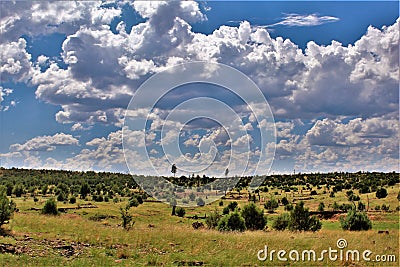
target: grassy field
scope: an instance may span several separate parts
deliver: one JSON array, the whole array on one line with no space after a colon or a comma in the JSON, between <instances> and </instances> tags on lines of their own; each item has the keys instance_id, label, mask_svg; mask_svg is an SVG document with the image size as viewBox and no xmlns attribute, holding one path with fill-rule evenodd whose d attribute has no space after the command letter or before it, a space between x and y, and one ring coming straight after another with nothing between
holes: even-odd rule
<instances>
[{"instance_id":1,"label":"grassy field","mask_svg":"<svg viewBox=\"0 0 400 267\"><path fill-rule=\"evenodd\" d=\"M31 210L32 207L42 207L47 198L39 197L39 203L34 203L33 198L13 198L19 210L9 224L3 226L4 232L0 240L0 245L16 249L11 253L0 253L0 266L192 266L196 265L211 266L399 266L399 213L395 209L399 204L397 199L398 187L388 188L389 195L384 199L376 199L374 194L364 194L360 197L365 204L369 198L370 210L377 205L388 204L393 212L382 212L372 211L368 213L373 222L373 230L357 232L342 231L337 217L323 221L322 229L316 233L308 232L297 233L286 231L281 232L272 230L271 225L275 217L285 211L281 205L274 214L268 214L268 228L263 231L246 231L242 233L224 233L216 230L200 229L194 230L191 223L203 220L187 218L194 215L203 216L215 209L222 211L222 207L217 202L203 207L187 208L185 218L171 216L171 208L164 203L146 202L129 210L136 220L133 228L128 231L122 229L119 208L125 205L126 199L118 203L108 202L94 203L98 208L71 210L58 216L41 215L38 211ZM279 261L275 254L273 260L260 261L256 254L267 245L269 250L284 250L288 252L294 249L300 252L304 250L315 250L318 258L322 250L337 249L336 241L341 238L346 239L348 246L342 251L357 249L361 253L367 249L373 251L369 257L374 260L376 255L395 255L396 262L356 261L337 260L331 262L326 253L323 261ZM314 198L306 201L304 205L315 211L319 202L323 201L328 211L335 200L339 203L346 202L345 192L338 192L334 198L330 198L328 194L322 194L322 188ZM298 196L275 190L261 194L261 199L280 198L286 195L290 202ZM247 194L244 190L240 199L235 199L241 208L248 203ZM58 203L58 207L70 207L89 203L79 199L77 204ZM225 206L234 199L223 200ZM105 218L101 220L93 220L96 216ZM390 232L377 233L381 230ZM256 203L262 207L262 203Z\"/></svg>"}]
</instances>

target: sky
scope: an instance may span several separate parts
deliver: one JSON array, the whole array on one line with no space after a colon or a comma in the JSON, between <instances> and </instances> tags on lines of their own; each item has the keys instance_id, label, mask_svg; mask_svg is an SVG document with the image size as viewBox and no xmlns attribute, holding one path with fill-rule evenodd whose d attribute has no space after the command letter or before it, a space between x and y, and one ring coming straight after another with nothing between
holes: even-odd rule
<instances>
[{"instance_id":1,"label":"sky","mask_svg":"<svg viewBox=\"0 0 400 267\"><path fill-rule=\"evenodd\" d=\"M162 2L152 1L60 2L0 1L0 136L0 167L11 167L128 172L149 175L170 175L170 165L176 163L179 174L222 175L228 167L231 175L339 171L399 171L399 1L334 1L293 1L240 1ZM223 80L230 86L199 82L203 74L210 78ZM198 82L178 84L173 88L164 88L164 85L190 78ZM181 64L192 67L195 73L186 73ZM207 68L191 64L196 62L208 63ZM124 120L129 113L138 121ZM247 172L238 171L246 164ZM248 95L255 101L246 101Z\"/></svg>"}]
</instances>

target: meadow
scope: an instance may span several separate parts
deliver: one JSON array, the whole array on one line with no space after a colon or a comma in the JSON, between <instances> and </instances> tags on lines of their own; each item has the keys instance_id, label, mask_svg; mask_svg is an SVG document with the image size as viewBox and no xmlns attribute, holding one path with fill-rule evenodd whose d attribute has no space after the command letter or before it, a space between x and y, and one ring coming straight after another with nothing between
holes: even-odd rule
<instances>
[{"instance_id":1,"label":"meadow","mask_svg":"<svg viewBox=\"0 0 400 267\"><path fill-rule=\"evenodd\" d=\"M36 203L31 195L10 198L17 203L18 210L8 224L2 226L3 230L0 239L0 248L4 249L0 256L1 266L399 266L399 211L395 209L400 205L397 196L400 188L396 185L387 187L388 197L380 199L375 197L375 192L360 194L362 203L369 203L368 214L373 224L372 229L367 231L343 231L340 226L339 217L346 214L336 215L331 218L322 220L322 230L315 232L297 232L272 230L272 223L277 216L285 211L282 204L272 213L265 213L269 221L265 230L238 232L222 232L208 228L193 229L192 224L197 221L204 222L203 217L216 209L220 211L231 202L237 201L240 209L249 203L246 189L230 192L220 205L219 201L201 207L185 208L186 212L185 217L171 216L171 207L164 203L146 201L137 207L129 209L135 222L132 228L128 231L121 226L120 208L126 205L129 197L121 197L119 202L95 202L90 199L77 199L77 203L58 202L58 208L75 207L86 204L94 204L96 208L71 209L57 216L43 215L38 211L51 196L36 196ZM338 259L334 261L330 260L326 254L322 261L281 261L276 258L260 261L256 255L267 245L269 250L284 250L288 252L294 249L298 251L313 250L317 252L317 258L322 250L337 249L336 241L342 238L347 241L347 250L372 250L371 261ZM316 210L320 202L324 202L326 210L330 210L334 202L347 203L346 190L336 192L335 197L330 197L325 187L321 187L314 196L303 201L312 212ZM255 204L263 209L263 201L272 198L280 199L285 196L291 203L300 193L287 192L277 188L272 188L266 192L260 192L260 200ZM376 262L375 255L381 255L395 258L395 262ZM384 204L391 206L389 211L375 211L373 207ZM302 196L310 195L310 190L302 190Z\"/></svg>"}]
</instances>

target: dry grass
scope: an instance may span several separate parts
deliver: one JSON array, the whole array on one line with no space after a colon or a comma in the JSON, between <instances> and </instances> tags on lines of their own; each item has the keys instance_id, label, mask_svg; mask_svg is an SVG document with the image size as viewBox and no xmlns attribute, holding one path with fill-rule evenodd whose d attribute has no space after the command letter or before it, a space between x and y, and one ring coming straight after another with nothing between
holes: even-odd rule
<instances>
[{"instance_id":1,"label":"dry grass","mask_svg":"<svg viewBox=\"0 0 400 267\"><path fill-rule=\"evenodd\" d=\"M171 210L169 206L161 203L146 203L130 210L136 222L131 231L124 231L120 225L119 207L126 203L96 203L98 209L81 209L57 216L45 216L29 209L35 205L31 199L16 199L20 210L8 226L12 228L13 237L0 238L0 243L10 243L27 235L36 240L52 240L61 239L67 242L79 242L91 244L84 253L70 257L61 256L55 253L45 257L31 257L23 255L0 254L0 261L3 266L144 266L170 266L202 264L209 266L347 266L398 266L399 246L398 213L380 213L376 215L373 230L361 232L351 232L340 230L338 221L324 221L322 230L315 233L295 233L286 231L280 232L272 230L237 233L225 233L206 229L194 230L191 225L195 220L170 215ZM302 250L312 249L319 252L330 247L336 248L336 241L340 238L345 238L348 243L348 249L371 250L375 254L394 254L397 258L395 263L373 264L364 262L334 261L306 262L301 262L259 261L256 253L266 245L271 249L289 251L293 249ZM344 199L345 192L341 192L333 199L321 194L314 199L306 202L306 206L314 210L320 201L328 203ZM222 210L217 203L203 207L186 209L186 216L198 215L203 216L216 208ZM398 202L394 195L397 189L390 189L387 200L376 200L371 194L369 202L380 203L385 201L395 208ZM107 219L96 221L88 219L97 214L108 215ZM390 234L378 234L377 229L388 229ZM239 206L246 204L248 200L239 200ZM269 215L269 225L275 215ZM279 207L277 214L283 212L283 207ZM270 197L269 192L262 197ZM224 200L224 205L228 204L229 200ZM58 206L69 206L62 203Z\"/></svg>"}]
</instances>

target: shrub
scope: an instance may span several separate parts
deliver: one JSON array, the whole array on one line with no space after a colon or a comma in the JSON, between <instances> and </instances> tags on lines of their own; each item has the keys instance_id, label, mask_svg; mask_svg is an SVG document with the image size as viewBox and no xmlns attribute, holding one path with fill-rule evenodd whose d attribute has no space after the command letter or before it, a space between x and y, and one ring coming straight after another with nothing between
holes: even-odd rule
<instances>
[{"instance_id":1,"label":"shrub","mask_svg":"<svg viewBox=\"0 0 400 267\"><path fill-rule=\"evenodd\" d=\"M229 214L230 210L228 206L227 206L223 208L223 213L222 211L223 215L225 215Z\"/></svg>"},{"instance_id":2,"label":"shrub","mask_svg":"<svg viewBox=\"0 0 400 267\"><path fill-rule=\"evenodd\" d=\"M380 206L378 204L374 209L378 211L380 210Z\"/></svg>"},{"instance_id":3,"label":"shrub","mask_svg":"<svg viewBox=\"0 0 400 267\"><path fill-rule=\"evenodd\" d=\"M360 201L359 203L358 201L358 205L357 208L360 212L361 211L365 210L366 207L365 204Z\"/></svg>"},{"instance_id":4,"label":"shrub","mask_svg":"<svg viewBox=\"0 0 400 267\"><path fill-rule=\"evenodd\" d=\"M311 216L310 217L308 208L304 208L304 202L300 201L294 208L290 213L290 221L288 226L291 231L316 231L320 229L322 225L320 221L318 220L316 216Z\"/></svg>"},{"instance_id":5,"label":"shrub","mask_svg":"<svg viewBox=\"0 0 400 267\"><path fill-rule=\"evenodd\" d=\"M384 211L389 211L390 206L388 205L382 204L381 208L383 212Z\"/></svg>"},{"instance_id":6,"label":"shrub","mask_svg":"<svg viewBox=\"0 0 400 267\"><path fill-rule=\"evenodd\" d=\"M317 191L316 190L312 190L310 194L310 195L314 196L312 195L317 195Z\"/></svg>"},{"instance_id":7,"label":"shrub","mask_svg":"<svg viewBox=\"0 0 400 267\"><path fill-rule=\"evenodd\" d=\"M15 209L15 207L13 207L13 203L10 203L10 202L7 196L7 191L5 187L1 186L0 187L0 228L6 221L10 220Z\"/></svg>"},{"instance_id":8,"label":"shrub","mask_svg":"<svg viewBox=\"0 0 400 267\"><path fill-rule=\"evenodd\" d=\"M130 207L128 208L132 207L136 207L139 206L139 202L136 197L133 196L128 200L128 204L126 204Z\"/></svg>"},{"instance_id":9,"label":"shrub","mask_svg":"<svg viewBox=\"0 0 400 267\"><path fill-rule=\"evenodd\" d=\"M353 231L368 230L372 228L372 224L370 220L365 212L358 212L354 209L351 209L344 220L341 216L340 221L342 229L347 230Z\"/></svg>"},{"instance_id":10,"label":"shrub","mask_svg":"<svg viewBox=\"0 0 400 267\"><path fill-rule=\"evenodd\" d=\"M42 209L42 214L53 215L58 215L59 213L58 209L57 208L57 204L54 198L51 198L47 200L43 208Z\"/></svg>"},{"instance_id":11,"label":"shrub","mask_svg":"<svg viewBox=\"0 0 400 267\"><path fill-rule=\"evenodd\" d=\"M277 201L274 199L270 199L272 200L268 200L264 205L265 209L267 209L269 213L273 213L275 209L279 206Z\"/></svg>"},{"instance_id":12,"label":"shrub","mask_svg":"<svg viewBox=\"0 0 400 267\"><path fill-rule=\"evenodd\" d=\"M176 215L179 217L184 217L185 213L186 213L184 208L182 207L177 207L176 210Z\"/></svg>"},{"instance_id":13,"label":"shrub","mask_svg":"<svg viewBox=\"0 0 400 267\"><path fill-rule=\"evenodd\" d=\"M196 229L204 228L204 224L201 222L195 221L197 222L193 222L192 225L193 228Z\"/></svg>"},{"instance_id":14,"label":"shrub","mask_svg":"<svg viewBox=\"0 0 400 267\"><path fill-rule=\"evenodd\" d=\"M227 206L230 211L234 211L237 207L238 205L239 204L235 201L231 202L227 205L229 206Z\"/></svg>"},{"instance_id":15,"label":"shrub","mask_svg":"<svg viewBox=\"0 0 400 267\"><path fill-rule=\"evenodd\" d=\"M292 204L289 204L285 205L284 209L287 211L289 211L293 210L293 205Z\"/></svg>"},{"instance_id":16,"label":"shrub","mask_svg":"<svg viewBox=\"0 0 400 267\"><path fill-rule=\"evenodd\" d=\"M223 206L223 201L221 199L219 202L219 206Z\"/></svg>"},{"instance_id":17,"label":"shrub","mask_svg":"<svg viewBox=\"0 0 400 267\"><path fill-rule=\"evenodd\" d=\"M244 206L241 212L241 215L244 219L246 228L250 230L263 230L267 222L267 220L262 210L257 207L254 203L247 204L249 205Z\"/></svg>"},{"instance_id":18,"label":"shrub","mask_svg":"<svg viewBox=\"0 0 400 267\"><path fill-rule=\"evenodd\" d=\"M399 190L397 197L397 198L400 202L400 192Z\"/></svg>"},{"instance_id":19,"label":"shrub","mask_svg":"<svg viewBox=\"0 0 400 267\"><path fill-rule=\"evenodd\" d=\"M122 221L122 225L124 229L128 231L133 225L134 225L135 221L133 221L133 217L129 212L130 206L128 205L124 208L120 207L120 212Z\"/></svg>"},{"instance_id":20,"label":"shrub","mask_svg":"<svg viewBox=\"0 0 400 267\"><path fill-rule=\"evenodd\" d=\"M88 194L90 194L90 187L88 183L86 182L85 182L81 184L80 190L80 194L82 199L85 199Z\"/></svg>"},{"instance_id":21,"label":"shrub","mask_svg":"<svg viewBox=\"0 0 400 267\"><path fill-rule=\"evenodd\" d=\"M289 202L287 198L285 197L284 196L281 200L281 203L285 206L289 204Z\"/></svg>"},{"instance_id":22,"label":"shrub","mask_svg":"<svg viewBox=\"0 0 400 267\"><path fill-rule=\"evenodd\" d=\"M221 231L244 231L246 228L245 224L245 220L243 218L239 213L235 211L233 213L226 215L220 220L218 224L217 229Z\"/></svg>"},{"instance_id":23,"label":"shrub","mask_svg":"<svg viewBox=\"0 0 400 267\"><path fill-rule=\"evenodd\" d=\"M322 202L320 202L318 207L318 211L321 212L323 212L325 207L325 204Z\"/></svg>"},{"instance_id":24,"label":"shrub","mask_svg":"<svg viewBox=\"0 0 400 267\"><path fill-rule=\"evenodd\" d=\"M218 225L219 220L221 219L221 215L219 214L218 210L216 210L212 212L211 213L205 220L205 222L207 226L209 229L213 229L217 227ZM229 211L228 212L229 214Z\"/></svg>"},{"instance_id":25,"label":"shrub","mask_svg":"<svg viewBox=\"0 0 400 267\"><path fill-rule=\"evenodd\" d=\"M386 189L384 188L379 188L376 192L376 197L380 199L382 198L386 198L386 197L388 194Z\"/></svg>"},{"instance_id":26,"label":"shrub","mask_svg":"<svg viewBox=\"0 0 400 267\"><path fill-rule=\"evenodd\" d=\"M16 197L21 197L22 195L23 193L24 195L25 190L23 185L21 184L16 184L13 189L13 193L14 193Z\"/></svg>"},{"instance_id":27,"label":"shrub","mask_svg":"<svg viewBox=\"0 0 400 267\"><path fill-rule=\"evenodd\" d=\"M61 201L60 202L67 200L66 199L65 193L61 191L57 196L57 201Z\"/></svg>"},{"instance_id":28,"label":"shrub","mask_svg":"<svg viewBox=\"0 0 400 267\"><path fill-rule=\"evenodd\" d=\"M288 228L289 223L290 219L290 215L287 213L283 213L277 217L273 223L272 228L276 230L282 231Z\"/></svg>"},{"instance_id":29,"label":"shrub","mask_svg":"<svg viewBox=\"0 0 400 267\"><path fill-rule=\"evenodd\" d=\"M196 204L199 206L204 206L205 204L204 200L202 198L198 198Z\"/></svg>"},{"instance_id":30,"label":"shrub","mask_svg":"<svg viewBox=\"0 0 400 267\"><path fill-rule=\"evenodd\" d=\"M192 201L194 201L196 198L196 196L192 191L189 195L189 199Z\"/></svg>"},{"instance_id":31,"label":"shrub","mask_svg":"<svg viewBox=\"0 0 400 267\"><path fill-rule=\"evenodd\" d=\"M75 204L76 202L76 197L73 195L72 195L69 200L70 205L71 204Z\"/></svg>"}]
</instances>

